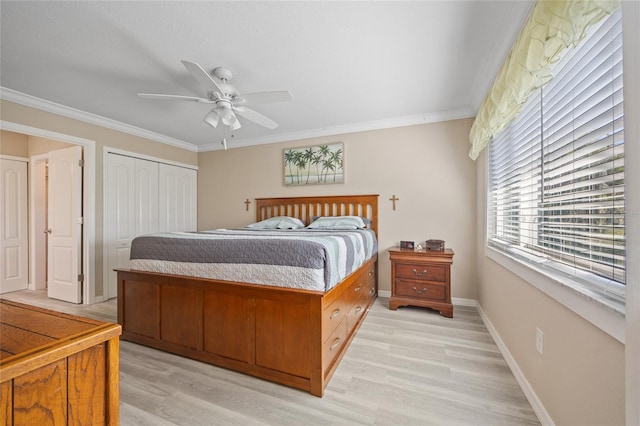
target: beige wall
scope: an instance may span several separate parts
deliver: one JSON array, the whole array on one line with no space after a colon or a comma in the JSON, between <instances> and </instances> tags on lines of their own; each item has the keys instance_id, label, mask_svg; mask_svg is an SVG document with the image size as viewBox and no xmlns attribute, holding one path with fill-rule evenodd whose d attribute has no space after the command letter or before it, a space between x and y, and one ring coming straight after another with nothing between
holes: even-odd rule
<instances>
[{"instance_id":1,"label":"beige wall","mask_svg":"<svg viewBox=\"0 0 640 426\"><path fill-rule=\"evenodd\" d=\"M29 156L41 155L46 154L52 151L67 148L74 145L56 140L52 140L36 136L28 136L28 146Z\"/></svg>"},{"instance_id":2,"label":"beige wall","mask_svg":"<svg viewBox=\"0 0 640 426\"><path fill-rule=\"evenodd\" d=\"M28 158L28 137L22 134L1 130L0 131L0 154L18 157Z\"/></svg>"},{"instance_id":3,"label":"beige wall","mask_svg":"<svg viewBox=\"0 0 640 426\"><path fill-rule=\"evenodd\" d=\"M95 262L96 266L95 277L95 296L101 296L103 292L103 237L103 155L105 147L115 148L181 163L192 165L198 165L198 154L194 152L160 143L107 128L54 114L32 108L0 99L0 119L4 121L84 139L95 141L96 153L95 164L89 165L95 168L96 183L95 188L96 211L95 216ZM44 146L45 142L41 140L38 147ZM27 153L34 156L36 152L28 152L28 147ZM2 146L4 152L4 132ZM40 153L41 148L34 148Z\"/></svg>"},{"instance_id":4,"label":"beige wall","mask_svg":"<svg viewBox=\"0 0 640 426\"><path fill-rule=\"evenodd\" d=\"M482 310L495 329L552 420L556 425L625 425L625 346L608 334L568 309L511 272L484 255L485 193L485 163L483 152L477 162L478 202L477 234L478 302ZM536 327L544 331L544 351L542 357L536 352L535 343Z\"/></svg>"},{"instance_id":5,"label":"beige wall","mask_svg":"<svg viewBox=\"0 0 640 426\"><path fill-rule=\"evenodd\" d=\"M452 274L452 297L475 299L475 165L468 157L468 134L472 119L452 121L348 134L281 143L200 153L199 157L198 208L198 226L200 230L224 227L241 227L255 220L254 204L246 212L244 201L248 198L313 195L360 194L379 194L380 289L390 291L390 265L386 249L399 244L400 240L424 241L429 238L443 239L455 252ZM283 187L283 149L343 141L346 179L344 184ZM393 194L399 198L395 212L389 199Z\"/></svg>"}]
</instances>

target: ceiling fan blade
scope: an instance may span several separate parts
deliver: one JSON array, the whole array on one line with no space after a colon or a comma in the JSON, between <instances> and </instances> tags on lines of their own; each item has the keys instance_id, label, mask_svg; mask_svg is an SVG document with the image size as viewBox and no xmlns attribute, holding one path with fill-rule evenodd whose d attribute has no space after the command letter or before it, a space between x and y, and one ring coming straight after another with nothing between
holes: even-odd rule
<instances>
[{"instance_id":1,"label":"ceiling fan blade","mask_svg":"<svg viewBox=\"0 0 640 426\"><path fill-rule=\"evenodd\" d=\"M237 113L237 114L266 128L272 130L278 127L277 123L263 115L255 111L245 107L236 107L232 109Z\"/></svg>"},{"instance_id":2,"label":"ceiling fan blade","mask_svg":"<svg viewBox=\"0 0 640 426\"><path fill-rule=\"evenodd\" d=\"M240 99L244 99L245 102L240 101L239 103L242 104L248 103L254 105L268 103L283 102L292 101L293 97L289 91L270 91L268 92L261 92L249 93L240 95Z\"/></svg>"},{"instance_id":3,"label":"ceiling fan blade","mask_svg":"<svg viewBox=\"0 0 640 426\"><path fill-rule=\"evenodd\" d=\"M224 92L220 86L212 76L199 65L195 63L184 60L180 62L182 62L185 67L206 89L208 91L219 92L217 93L223 94Z\"/></svg>"},{"instance_id":4,"label":"ceiling fan blade","mask_svg":"<svg viewBox=\"0 0 640 426\"><path fill-rule=\"evenodd\" d=\"M213 127L216 128L218 124L219 118L219 116L216 108L214 108L204 117L203 121Z\"/></svg>"},{"instance_id":5,"label":"ceiling fan blade","mask_svg":"<svg viewBox=\"0 0 640 426\"><path fill-rule=\"evenodd\" d=\"M241 124L239 120L236 120L231 127L232 132L233 131L237 130L241 128Z\"/></svg>"},{"instance_id":6,"label":"ceiling fan blade","mask_svg":"<svg viewBox=\"0 0 640 426\"><path fill-rule=\"evenodd\" d=\"M139 97L148 99L165 100L175 100L192 101L204 103L213 103L209 100L204 98L199 97L178 95L161 94L139 93L138 94Z\"/></svg>"}]
</instances>

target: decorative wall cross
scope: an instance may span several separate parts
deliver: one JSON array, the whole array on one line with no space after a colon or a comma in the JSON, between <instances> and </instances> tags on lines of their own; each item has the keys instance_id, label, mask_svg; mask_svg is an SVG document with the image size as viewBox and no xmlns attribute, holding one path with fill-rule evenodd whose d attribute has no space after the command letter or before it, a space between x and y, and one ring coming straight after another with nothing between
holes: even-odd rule
<instances>
[{"instance_id":1,"label":"decorative wall cross","mask_svg":"<svg viewBox=\"0 0 640 426\"><path fill-rule=\"evenodd\" d=\"M394 212L396 209L396 201L397 201L400 199L396 197L395 194L388 200L392 201L393 207Z\"/></svg>"},{"instance_id":2,"label":"decorative wall cross","mask_svg":"<svg viewBox=\"0 0 640 426\"><path fill-rule=\"evenodd\" d=\"M247 198L244 202L246 206L246 211L249 211L249 206L251 203L251 201Z\"/></svg>"}]
</instances>

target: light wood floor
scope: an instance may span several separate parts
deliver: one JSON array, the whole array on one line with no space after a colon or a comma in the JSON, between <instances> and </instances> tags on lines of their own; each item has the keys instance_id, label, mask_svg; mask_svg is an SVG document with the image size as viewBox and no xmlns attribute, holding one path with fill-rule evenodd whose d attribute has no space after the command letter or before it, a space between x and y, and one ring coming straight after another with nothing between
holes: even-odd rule
<instances>
[{"instance_id":1,"label":"light wood floor","mask_svg":"<svg viewBox=\"0 0 640 426\"><path fill-rule=\"evenodd\" d=\"M540 425L538 420L474 308L455 307L453 319L443 318L436 312L421 308L400 308L396 311L387 310L387 299L379 298L369 313L329 384L322 399L304 392L127 342L121 341L120 416L122 425L278 425ZM44 292L23 291L1 295L7 299L101 320L116 321L116 300L89 306L71 304L47 298Z\"/></svg>"}]
</instances>

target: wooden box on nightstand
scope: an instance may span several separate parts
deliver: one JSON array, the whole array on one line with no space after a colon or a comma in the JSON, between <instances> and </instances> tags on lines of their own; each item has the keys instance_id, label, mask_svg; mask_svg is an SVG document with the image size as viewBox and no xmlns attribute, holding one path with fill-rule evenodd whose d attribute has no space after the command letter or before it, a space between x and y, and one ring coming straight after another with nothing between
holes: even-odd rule
<instances>
[{"instance_id":1,"label":"wooden box on nightstand","mask_svg":"<svg viewBox=\"0 0 640 426\"><path fill-rule=\"evenodd\" d=\"M438 311L445 317L453 318L453 306L451 302L450 283L450 268L453 261L454 252L450 248L439 251L401 249L396 247L389 249L392 271L391 284L392 294L389 300L389 309L395 310L400 306L417 306L431 308Z\"/></svg>"}]
</instances>

